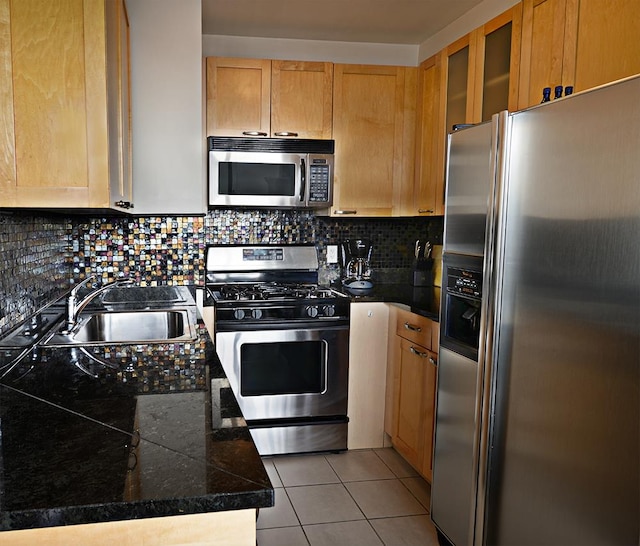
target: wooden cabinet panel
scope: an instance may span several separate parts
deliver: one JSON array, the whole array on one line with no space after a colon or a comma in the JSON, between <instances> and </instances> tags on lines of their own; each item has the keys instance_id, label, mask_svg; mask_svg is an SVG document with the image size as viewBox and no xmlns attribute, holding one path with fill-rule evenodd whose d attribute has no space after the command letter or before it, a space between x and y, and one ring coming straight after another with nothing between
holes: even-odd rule
<instances>
[{"instance_id":1,"label":"wooden cabinet panel","mask_svg":"<svg viewBox=\"0 0 640 546\"><path fill-rule=\"evenodd\" d=\"M4 128L3 135L2 184L0 188L0 206L59 208L117 208L110 201L110 187L112 182L129 195L116 194L121 197L131 199L130 174L130 133L107 121L112 107L122 113L120 121L129 121L128 82L117 77L115 82L109 81L108 71L115 62L117 76L119 63L128 67L128 26L124 2L109 3L109 8L116 8L116 23L125 25L127 29L114 28L107 16L105 2L92 0L72 0L62 3L53 3L42 0L26 0L19 2L0 0L0 30L5 38L0 43L2 66L1 108ZM112 154L122 154L124 149L129 152L115 162L123 168L113 174L109 169ZM113 34L118 47L116 58L109 57L108 41ZM106 91L113 85L120 100L116 105L111 104ZM109 131L116 131L115 148L110 148ZM128 176L128 183L121 176Z\"/></svg>"},{"instance_id":2,"label":"wooden cabinet panel","mask_svg":"<svg viewBox=\"0 0 640 546\"><path fill-rule=\"evenodd\" d=\"M273 60L272 64L271 99L271 133L273 137L286 136L296 136L300 138L332 139L333 63L323 62L280 61Z\"/></svg>"},{"instance_id":3,"label":"wooden cabinet panel","mask_svg":"<svg viewBox=\"0 0 640 546\"><path fill-rule=\"evenodd\" d=\"M474 123L490 120L492 115L506 109L513 111L517 109L521 42L522 4L516 5L474 31L476 38L475 81L473 91L473 99L474 103L472 119Z\"/></svg>"},{"instance_id":4,"label":"wooden cabinet panel","mask_svg":"<svg viewBox=\"0 0 640 546\"><path fill-rule=\"evenodd\" d=\"M523 0L522 30L522 41L518 109L525 108L542 102L542 88L560 86L563 80L563 67L567 0Z\"/></svg>"},{"instance_id":5,"label":"wooden cabinet panel","mask_svg":"<svg viewBox=\"0 0 640 546\"><path fill-rule=\"evenodd\" d=\"M380 448L384 446L386 372L387 368L387 355L389 308L384 302L360 302L351 304L350 309L349 379L348 414L350 422L348 432L348 449Z\"/></svg>"},{"instance_id":6,"label":"wooden cabinet panel","mask_svg":"<svg viewBox=\"0 0 640 546\"><path fill-rule=\"evenodd\" d=\"M270 132L271 60L210 57L206 60L207 68L207 135L234 136L246 136L252 133L256 136L268 136Z\"/></svg>"},{"instance_id":7,"label":"wooden cabinet panel","mask_svg":"<svg viewBox=\"0 0 640 546\"><path fill-rule=\"evenodd\" d=\"M332 103L333 63L211 57L207 59L207 135L315 138L332 138Z\"/></svg>"},{"instance_id":8,"label":"wooden cabinet panel","mask_svg":"<svg viewBox=\"0 0 640 546\"><path fill-rule=\"evenodd\" d=\"M352 65L334 65L334 108L333 129L336 148L334 182L334 204L331 215L382 216L401 215L402 201L407 199L413 186L415 131L416 83L417 70L412 68L388 66Z\"/></svg>"},{"instance_id":9,"label":"wooden cabinet panel","mask_svg":"<svg viewBox=\"0 0 640 546\"><path fill-rule=\"evenodd\" d=\"M416 141L416 167L413 206L409 212L409 216L420 215L442 215L444 211L444 143L441 137L439 117L440 105L440 61L438 55L424 61L418 69L418 95Z\"/></svg>"},{"instance_id":10,"label":"wooden cabinet panel","mask_svg":"<svg viewBox=\"0 0 640 546\"><path fill-rule=\"evenodd\" d=\"M580 91L640 73L640 2L636 0L580 0L577 18L577 44L574 81L575 90Z\"/></svg>"},{"instance_id":11,"label":"wooden cabinet panel","mask_svg":"<svg viewBox=\"0 0 640 546\"><path fill-rule=\"evenodd\" d=\"M433 322L428 318L402 309L398 309L397 314L396 331L396 335L405 338L426 348L431 349L432 345L432 326Z\"/></svg>"},{"instance_id":12,"label":"wooden cabinet panel","mask_svg":"<svg viewBox=\"0 0 640 546\"><path fill-rule=\"evenodd\" d=\"M387 381L385 421L385 432L391 436L393 446L415 469L427 479L431 480L433 434L435 403L435 393L437 370L437 353L430 350L433 334L438 325L431 320L392 305L390 309Z\"/></svg>"},{"instance_id":13,"label":"wooden cabinet panel","mask_svg":"<svg viewBox=\"0 0 640 546\"><path fill-rule=\"evenodd\" d=\"M431 474L431 460L435 399L436 355L427 349L402 338L400 342L401 352L398 377L399 381L397 408L397 421L396 434L392 439L394 447L423 475L430 480Z\"/></svg>"}]
</instances>

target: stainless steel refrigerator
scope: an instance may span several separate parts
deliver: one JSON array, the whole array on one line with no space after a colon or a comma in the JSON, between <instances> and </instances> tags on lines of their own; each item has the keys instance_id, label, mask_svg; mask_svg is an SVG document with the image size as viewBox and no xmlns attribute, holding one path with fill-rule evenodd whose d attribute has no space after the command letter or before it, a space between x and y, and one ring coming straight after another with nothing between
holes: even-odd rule
<instances>
[{"instance_id":1,"label":"stainless steel refrigerator","mask_svg":"<svg viewBox=\"0 0 640 546\"><path fill-rule=\"evenodd\" d=\"M431 515L441 535L457 546L472 544L537 545L640 545L640 78L632 78L515 113L501 113L488 123L454 132L449 136L440 341Z\"/></svg>"}]
</instances>

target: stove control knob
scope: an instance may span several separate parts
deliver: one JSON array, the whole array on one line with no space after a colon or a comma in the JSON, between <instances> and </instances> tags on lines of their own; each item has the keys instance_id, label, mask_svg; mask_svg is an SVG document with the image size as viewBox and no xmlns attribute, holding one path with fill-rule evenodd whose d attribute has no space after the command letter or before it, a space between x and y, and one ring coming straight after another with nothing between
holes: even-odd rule
<instances>
[{"instance_id":1,"label":"stove control knob","mask_svg":"<svg viewBox=\"0 0 640 546\"><path fill-rule=\"evenodd\" d=\"M318 307L316 306L308 306L306 309L307 316L314 318L318 316Z\"/></svg>"},{"instance_id":2,"label":"stove control knob","mask_svg":"<svg viewBox=\"0 0 640 546\"><path fill-rule=\"evenodd\" d=\"M242 309L235 309L233 314L235 319L240 320L244 319L245 315L245 311Z\"/></svg>"},{"instance_id":3,"label":"stove control knob","mask_svg":"<svg viewBox=\"0 0 640 546\"><path fill-rule=\"evenodd\" d=\"M257 320L261 319L263 315L263 311L260 309L253 309L251 312L251 314L252 318Z\"/></svg>"},{"instance_id":4,"label":"stove control knob","mask_svg":"<svg viewBox=\"0 0 640 546\"><path fill-rule=\"evenodd\" d=\"M326 305L322 308L323 312L323 315L328 317L332 317L334 316L336 311L334 305Z\"/></svg>"}]
</instances>

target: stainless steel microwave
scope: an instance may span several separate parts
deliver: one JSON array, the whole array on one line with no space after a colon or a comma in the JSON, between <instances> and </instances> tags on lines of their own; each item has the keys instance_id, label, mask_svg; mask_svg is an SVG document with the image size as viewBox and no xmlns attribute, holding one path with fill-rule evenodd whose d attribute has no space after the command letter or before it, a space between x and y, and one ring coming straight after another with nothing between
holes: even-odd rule
<instances>
[{"instance_id":1,"label":"stainless steel microwave","mask_svg":"<svg viewBox=\"0 0 640 546\"><path fill-rule=\"evenodd\" d=\"M334 140L269 138L208 137L209 171L209 207L301 208L329 208L333 201Z\"/></svg>"}]
</instances>

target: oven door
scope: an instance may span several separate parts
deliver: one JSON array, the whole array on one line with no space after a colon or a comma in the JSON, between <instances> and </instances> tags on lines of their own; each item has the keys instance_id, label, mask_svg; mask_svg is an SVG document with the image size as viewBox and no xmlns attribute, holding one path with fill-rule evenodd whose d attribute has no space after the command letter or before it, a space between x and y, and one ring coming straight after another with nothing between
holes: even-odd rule
<instances>
[{"instance_id":1,"label":"oven door","mask_svg":"<svg viewBox=\"0 0 640 546\"><path fill-rule=\"evenodd\" d=\"M225 331L216 333L216 349L246 421L256 420L314 418L334 416L345 416L347 412L349 329L347 325L332 327L310 327L275 330Z\"/></svg>"}]
</instances>

